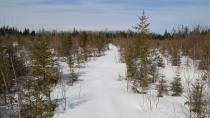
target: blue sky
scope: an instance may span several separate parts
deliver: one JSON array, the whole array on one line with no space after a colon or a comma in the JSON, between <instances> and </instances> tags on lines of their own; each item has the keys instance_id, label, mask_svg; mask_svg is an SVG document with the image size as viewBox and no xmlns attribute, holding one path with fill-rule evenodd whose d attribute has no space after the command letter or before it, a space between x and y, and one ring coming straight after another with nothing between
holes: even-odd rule
<instances>
[{"instance_id":1,"label":"blue sky","mask_svg":"<svg viewBox=\"0 0 210 118\"><path fill-rule=\"evenodd\" d=\"M151 23L150 28L151 32L163 32L167 29L172 29L172 28L182 24L190 26L194 26L198 24L210 26L210 0L0 0L0 25L6 25L15 26L18 28L22 29L26 27L36 30L44 28L44 29L51 30L55 29L58 30L71 30L75 27L81 30L124 30L131 29L137 22L137 16L141 15L142 9L145 9L146 14L149 18L149 22Z\"/></svg>"}]
</instances>

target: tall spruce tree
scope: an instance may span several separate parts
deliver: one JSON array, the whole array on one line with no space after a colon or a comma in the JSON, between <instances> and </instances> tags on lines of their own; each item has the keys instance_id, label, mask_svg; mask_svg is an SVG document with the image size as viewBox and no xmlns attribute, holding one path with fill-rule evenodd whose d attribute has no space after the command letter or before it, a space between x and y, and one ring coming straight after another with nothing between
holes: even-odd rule
<instances>
[{"instance_id":1,"label":"tall spruce tree","mask_svg":"<svg viewBox=\"0 0 210 118\"><path fill-rule=\"evenodd\" d=\"M32 83L32 85L28 87L33 89L26 95L30 95L29 96L28 102L31 104L26 104L24 108L25 108L22 112L25 116L48 117L52 117L54 111L55 105L52 103L50 95L51 91L51 88L52 84L56 82L58 78L57 77L57 72L55 66L55 62L54 55L52 52L52 51L49 46L47 37L43 36L40 36L39 39L34 40L31 50L32 71L33 76L37 78L38 79L32 79L30 83ZM32 96L33 100L30 99Z\"/></svg>"},{"instance_id":2,"label":"tall spruce tree","mask_svg":"<svg viewBox=\"0 0 210 118\"><path fill-rule=\"evenodd\" d=\"M145 16L144 9L142 15L143 16L138 17L139 19L137 26L134 27L138 32L135 34L134 39L131 40L131 42L130 47L132 48L132 52L129 53L133 53L133 63L132 61L134 68L135 72L133 72L132 79L133 79L134 89L135 90L140 87L142 89L138 92L143 93L145 93L145 88L148 87L149 82L148 75L148 66L149 62L148 57L149 53L148 46L149 48L148 44L149 44L147 40L148 40L148 35L147 35L149 31L149 23L147 23L148 18Z\"/></svg>"}]
</instances>

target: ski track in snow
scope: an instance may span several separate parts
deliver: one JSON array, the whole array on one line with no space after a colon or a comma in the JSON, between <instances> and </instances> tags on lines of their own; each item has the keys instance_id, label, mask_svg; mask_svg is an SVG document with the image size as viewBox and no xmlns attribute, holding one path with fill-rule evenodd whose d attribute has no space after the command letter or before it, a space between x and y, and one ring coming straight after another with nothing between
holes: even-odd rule
<instances>
[{"instance_id":1,"label":"ski track in snow","mask_svg":"<svg viewBox=\"0 0 210 118\"><path fill-rule=\"evenodd\" d=\"M185 107L183 107L183 97L176 97L166 96L159 99L159 103L157 109L154 105L154 102L152 103L153 107L151 111L148 107L148 101L143 104L143 101L146 101L145 95L136 94L131 92L126 92L126 81L124 80L119 81L119 74L121 77L125 77L126 68L125 64L119 62L119 55L118 48L110 44L110 50L106 51L104 56L98 57L88 62L86 67L79 70L81 74L79 77L79 81L72 86L65 85L67 101L66 109L64 112L62 109L62 103L57 107L55 113L54 118L174 118L181 118L186 117L182 114L187 111ZM62 80L68 80L69 69L67 64L63 62L59 62L62 67ZM61 99L61 91L59 86L56 86L53 90L52 94L53 98L57 99ZM154 97L155 100L157 101L157 97Z\"/></svg>"}]
</instances>

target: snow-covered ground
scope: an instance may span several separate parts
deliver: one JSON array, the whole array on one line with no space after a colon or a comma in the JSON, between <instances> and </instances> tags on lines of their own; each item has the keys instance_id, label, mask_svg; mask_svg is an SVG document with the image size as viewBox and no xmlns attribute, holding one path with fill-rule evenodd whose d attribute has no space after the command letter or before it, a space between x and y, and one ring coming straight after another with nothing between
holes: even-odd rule
<instances>
[{"instance_id":1,"label":"snow-covered ground","mask_svg":"<svg viewBox=\"0 0 210 118\"><path fill-rule=\"evenodd\" d=\"M147 95L143 95L130 92L132 91L126 92L126 81L118 78L125 78L126 69L126 65L119 62L119 55L118 48L113 45L109 45L110 50L106 51L105 56L95 58L94 60L88 62L86 67L80 69L79 81L74 84L74 86L69 86L65 84L65 81L64 82L66 93L67 102L65 111L63 110L64 102L60 102L59 106L56 109L55 113L54 118L183 118L188 117L189 112L187 108L184 104L185 100L186 100L184 96L180 97L174 97L167 95L161 98L157 98L154 90L149 90ZM166 65L166 69L162 70L162 73L166 75L166 80L173 77L175 72L172 67ZM66 80L68 79L69 69L65 62L60 62L62 70L62 79ZM52 95L54 99L61 100L62 96L61 88L58 84L53 90L53 94Z\"/></svg>"}]
</instances>

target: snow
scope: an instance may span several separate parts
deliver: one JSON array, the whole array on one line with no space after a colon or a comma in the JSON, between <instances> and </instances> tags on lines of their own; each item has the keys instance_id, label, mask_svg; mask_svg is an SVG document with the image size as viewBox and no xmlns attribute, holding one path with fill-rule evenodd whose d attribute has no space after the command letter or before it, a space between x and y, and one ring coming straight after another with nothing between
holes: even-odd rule
<instances>
[{"instance_id":1,"label":"snow","mask_svg":"<svg viewBox=\"0 0 210 118\"><path fill-rule=\"evenodd\" d=\"M159 71L159 73L164 75L165 76L164 78L168 83L172 82L174 77L175 77L178 72L181 78L182 84L184 88L185 92L184 95L186 92L188 88L189 90L189 85L193 84L194 83L196 79L201 79L202 75L206 72L204 70L200 70L198 69L199 61L190 59L190 58L186 56L182 56L184 57L181 57L181 62L180 66L172 66L171 63L167 62L167 60L168 59L164 58L164 62L165 66L164 68L160 68Z\"/></svg>"},{"instance_id":2,"label":"snow","mask_svg":"<svg viewBox=\"0 0 210 118\"><path fill-rule=\"evenodd\" d=\"M144 95L134 93L130 91L126 92L126 80L119 79L118 77L125 78L126 68L126 64L118 62L120 58L118 48L111 44L109 46L110 50L106 51L104 56L98 57L88 62L87 63L86 67L79 69L79 81L73 86L68 86L65 81L68 80L69 70L68 65L64 62L60 62L62 72L61 72L65 87L67 104L66 105L66 110L64 110L64 102L62 101L62 97L61 86L57 85L53 90L52 94L52 98L57 99L60 103L58 107L56 108L54 118L111 118L182 118L189 117L189 112L187 108L184 104L185 100L185 97L175 97L167 95L161 98L156 97L156 93L154 89L148 91L148 93ZM166 68L161 71L169 80L175 75L171 66L166 66Z\"/></svg>"}]
</instances>

